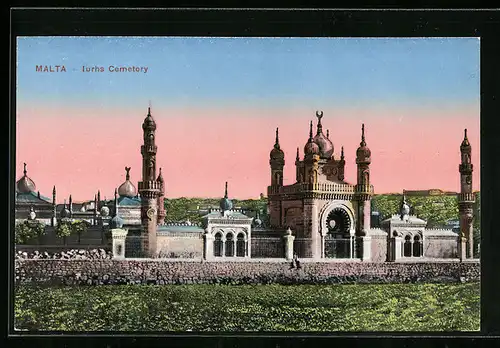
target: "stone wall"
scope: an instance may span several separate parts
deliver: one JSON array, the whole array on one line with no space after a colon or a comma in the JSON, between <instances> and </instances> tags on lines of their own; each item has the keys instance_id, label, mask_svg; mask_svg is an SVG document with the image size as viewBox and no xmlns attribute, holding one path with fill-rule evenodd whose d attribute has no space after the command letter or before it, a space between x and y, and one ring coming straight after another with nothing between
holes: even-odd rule
<instances>
[{"instance_id":1,"label":"stone wall","mask_svg":"<svg viewBox=\"0 0 500 348\"><path fill-rule=\"evenodd\" d=\"M173 258L201 258L203 255L203 240L201 234L192 234L188 236L157 236L157 249L160 257Z\"/></svg>"},{"instance_id":2,"label":"stone wall","mask_svg":"<svg viewBox=\"0 0 500 348\"><path fill-rule=\"evenodd\" d=\"M266 284L270 283L291 284L320 284L374 282L388 283L401 282L443 282L478 281L480 277L480 267L479 262L378 263L358 262L302 262L301 269L291 268L289 262L217 262L130 260L15 260L15 283L43 283L47 285L64 284L70 285L121 284L231 284Z\"/></svg>"},{"instance_id":3,"label":"stone wall","mask_svg":"<svg viewBox=\"0 0 500 348\"><path fill-rule=\"evenodd\" d=\"M371 243L371 260L374 262L383 262L387 261L387 236L385 235L374 235L370 238L372 238Z\"/></svg>"},{"instance_id":4,"label":"stone wall","mask_svg":"<svg viewBox=\"0 0 500 348\"><path fill-rule=\"evenodd\" d=\"M457 257L457 242L456 238L436 238L428 237L424 239L424 257L434 258L438 257L443 258L453 258Z\"/></svg>"}]
</instances>

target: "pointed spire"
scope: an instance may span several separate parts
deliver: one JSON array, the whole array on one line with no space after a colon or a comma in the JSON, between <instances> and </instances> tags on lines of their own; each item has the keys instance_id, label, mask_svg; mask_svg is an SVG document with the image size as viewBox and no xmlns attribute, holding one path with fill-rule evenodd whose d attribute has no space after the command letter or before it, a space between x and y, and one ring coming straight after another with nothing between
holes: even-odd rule
<instances>
[{"instance_id":1,"label":"pointed spire","mask_svg":"<svg viewBox=\"0 0 500 348\"><path fill-rule=\"evenodd\" d=\"M310 126L309 137L309 141L312 141L313 137L313 123L314 122L310 121Z\"/></svg>"},{"instance_id":2,"label":"pointed spire","mask_svg":"<svg viewBox=\"0 0 500 348\"><path fill-rule=\"evenodd\" d=\"M225 191L224 198L228 198L228 183L226 180L225 185Z\"/></svg>"},{"instance_id":3,"label":"pointed spire","mask_svg":"<svg viewBox=\"0 0 500 348\"><path fill-rule=\"evenodd\" d=\"M69 209L71 213L73 212L72 197L72 196L70 193L69 200Z\"/></svg>"},{"instance_id":4,"label":"pointed spire","mask_svg":"<svg viewBox=\"0 0 500 348\"><path fill-rule=\"evenodd\" d=\"M37 191L37 196L39 200L40 198L40 191Z\"/></svg>"},{"instance_id":5,"label":"pointed spire","mask_svg":"<svg viewBox=\"0 0 500 348\"><path fill-rule=\"evenodd\" d=\"M27 168L26 170L27 164L25 163L23 163L24 167L23 173L25 177L27 174Z\"/></svg>"},{"instance_id":6,"label":"pointed spire","mask_svg":"<svg viewBox=\"0 0 500 348\"><path fill-rule=\"evenodd\" d=\"M321 119L323 116L323 111L316 111L316 115L318 119L317 130L317 134L321 134L322 132L322 128Z\"/></svg>"},{"instance_id":7,"label":"pointed spire","mask_svg":"<svg viewBox=\"0 0 500 348\"><path fill-rule=\"evenodd\" d=\"M464 129L464 138L462 142L461 147L466 147L470 146L470 145L467 135L467 129Z\"/></svg>"},{"instance_id":8,"label":"pointed spire","mask_svg":"<svg viewBox=\"0 0 500 348\"><path fill-rule=\"evenodd\" d=\"M114 203L115 211L114 216L118 216L118 192L117 188L115 188L114 197Z\"/></svg>"},{"instance_id":9,"label":"pointed spire","mask_svg":"<svg viewBox=\"0 0 500 348\"><path fill-rule=\"evenodd\" d=\"M53 189L53 191L52 191L54 198L56 194L56 187L54 184Z\"/></svg>"},{"instance_id":10,"label":"pointed spire","mask_svg":"<svg viewBox=\"0 0 500 348\"><path fill-rule=\"evenodd\" d=\"M148 109L148 113L147 116L151 116L151 110L150 112L151 107L149 105Z\"/></svg>"},{"instance_id":11,"label":"pointed spire","mask_svg":"<svg viewBox=\"0 0 500 348\"><path fill-rule=\"evenodd\" d=\"M328 140L329 138L329 129L327 129L327 134L326 135Z\"/></svg>"},{"instance_id":12,"label":"pointed spire","mask_svg":"<svg viewBox=\"0 0 500 348\"><path fill-rule=\"evenodd\" d=\"M274 148L279 149L280 149L279 140L279 129L277 126L276 131L276 135Z\"/></svg>"},{"instance_id":13,"label":"pointed spire","mask_svg":"<svg viewBox=\"0 0 500 348\"><path fill-rule=\"evenodd\" d=\"M344 160L344 148L342 145L341 150L341 160Z\"/></svg>"},{"instance_id":14,"label":"pointed spire","mask_svg":"<svg viewBox=\"0 0 500 348\"><path fill-rule=\"evenodd\" d=\"M297 162L298 161L300 160L299 151L299 147L297 147L296 158Z\"/></svg>"},{"instance_id":15,"label":"pointed spire","mask_svg":"<svg viewBox=\"0 0 500 348\"><path fill-rule=\"evenodd\" d=\"M362 146L366 146L365 135L365 131L364 122L362 125L362 132L361 141L360 145Z\"/></svg>"}]
</instances>

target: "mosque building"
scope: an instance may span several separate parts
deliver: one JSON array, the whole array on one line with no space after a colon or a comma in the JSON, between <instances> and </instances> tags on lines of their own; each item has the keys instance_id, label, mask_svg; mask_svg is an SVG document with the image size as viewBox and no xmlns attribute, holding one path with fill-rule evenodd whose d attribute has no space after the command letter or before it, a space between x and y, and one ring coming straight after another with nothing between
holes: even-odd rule
<instances>
[{"instance_id":1,"label":"mosque building","mask_svg":"<svg viewBox=\"0 0 500 348\"><path fill-rule=\"evenodd\" d=\"M461 191L458 195L460 210L460 234L447 230L426 229L426 221L412 215L403 194L400 213L381 222L381 228L373 228L371 222L371 200L375 190L370 180L371 151L367 144L364 123L361 127L361 139L355 155L357 171L356 183L349 183L344 179L345 157L343 146L336 152L328 130L323 132L323 112L317 112L316 134L313 133L313 121L309 126L309 135L301 153L298 147L295 160L295 182L289 186L282 183L286 156L280 145L278 127L274 145L270 152L270 184L267 189L269 226L262 226L259 216L251 217L243 210L234 208L228 196L228 183L225 184L225 192L218 209L211 209L203 216L201 225L194 225L188 222L165 222L165 203L166 187L161 168L157 171L156 123L149 108L142 125L143 142L141 146L142 168L137 188L131 179L131 167L125 167L125 181L116 188L113 200L102 200L99 190L92 200L74 205L71 198L61 206L56 205L56 189L54 185L52 200L40 195L33 180L28 177L25 163L24 174L16 183L16 221L23 221L35 212L38 219L52 229L63 219L81 219L89 222L91 229L118 228L127 230L125 253L129 257L168 257L202 258L208 261L273 257L282 258L292 253L303 259L324 260L338 258L377 262L445 258L473 258L472 230L474 195L472 189L471 149L466 130L461 147L461 162L459 169L461 180Z\"/></svg>"}]
</instances>

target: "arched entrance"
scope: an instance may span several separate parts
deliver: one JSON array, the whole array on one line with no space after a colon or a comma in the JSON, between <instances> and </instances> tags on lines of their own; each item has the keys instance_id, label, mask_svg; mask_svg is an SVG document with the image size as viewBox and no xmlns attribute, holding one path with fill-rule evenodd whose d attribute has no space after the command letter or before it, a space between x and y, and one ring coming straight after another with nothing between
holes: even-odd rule
<instances>
[{"instance_id":1,"label":"arched entrance","mask_svg":"<svg viewBox=\"0 0 500 348\"><path fill-rule=\"evenodd\" d=\"M324 258L351 258L353 251L353 239L351 235L352 223L350 216L344 207L336 207L328 213L326 220L326 225L322 230L327 232L324 236Z\"/></svg>"}]
</instances>

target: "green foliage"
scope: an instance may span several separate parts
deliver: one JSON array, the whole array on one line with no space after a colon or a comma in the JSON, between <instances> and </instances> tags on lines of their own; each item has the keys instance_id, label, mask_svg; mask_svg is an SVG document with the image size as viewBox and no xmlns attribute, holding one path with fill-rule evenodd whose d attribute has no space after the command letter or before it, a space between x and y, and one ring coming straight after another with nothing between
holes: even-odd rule
<instances>
[{"instance_id":1,"label":"green foliage","mask_svg":"<svg viewBox=\"0 0 500 348\"><path fill-rule=\"evenodd\" d=\"M236 286L214 285L171 285L165 286L143 285L99 286L87 287L55 287L17 286L15 293L15 328L27 330L96 331L253 331L468 331L478 331L480 326L480 283L475 283L455 284L364 284L342 285L248 285Z\"/></svg>"},{"instance_id":2,"label":"green foliage","mask_svg":"<svg viewBox=\"0 0 500 348\"><path fill-rule=\"evenodd\" d=\"M67 222L61 222L56 226L55 231L57 236L61 238L64 238L71 235L72 229L71 223Z\"/></svg>"},{"instance_id":3,"label":"green foliage","mask_svg":"<svg viewBox=\"0 0 500 348\"><path fill-rule=\"evenodd\" d=\"M458 201L456 196L442 196L431 196L417 197L413 196L407 197L407 203L409 204L413 211L412 213L422 219L427 221L427 228L444 227L449 219L459 219ZM386 219L399 212L401 201L401 195L375 195L372 200L373 209L381 213L381 220Z\"/></svg>"},{"instance_id":4,"label":"green foliage","mask_svg":"<svg viewBox=\"0 0 500 348\"><path fill-rule=\"evenodd\" d=\"M200 223L202 220L202 214L198 211L201 209L206 209L210 207L219 207L220 198L190 198L180 197L182 198L170 199L166 199L164 201L166 213L165 221L186 221L188 220L194 223ZM261 199L255 199L242 200L232 199L233 206L237 206L247 210L260 210L262 221L266 217L267 205L267 201L266 197Z\"/></svg>"},{"instance_id":5,"label":"green foliage","mask_svg":"<svg viewBox=\"0 0 500 348\"><path fill-rule=\"evenodd\" d=\"M389 194L387 195L374 195L371 202L373 210L380 212L380 219L383 220L389 218L394 214L398 214L401 200L401 195L393 195Z\"/></svg>"},{"instance_id":6,"label":"green foliage","mask_svg":"<svg viewBox=\"0 0 500 348\"><path fill-rule=\"evenodd\" d=\"M34 238L40 237L46 233L44 224L40 222L36 221L30 221L26 220L26 221L16 224L15 229L15 244L23 244Z\"/></svg>"}]
</instances>

